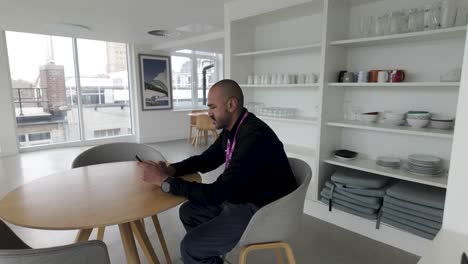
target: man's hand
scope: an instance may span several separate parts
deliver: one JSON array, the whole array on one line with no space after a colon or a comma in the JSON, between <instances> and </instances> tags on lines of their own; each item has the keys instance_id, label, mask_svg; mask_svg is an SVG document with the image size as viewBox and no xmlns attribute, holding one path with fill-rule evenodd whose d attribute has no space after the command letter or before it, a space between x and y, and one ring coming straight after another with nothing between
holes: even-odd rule
<instances>
[{"instance_id":1,"label":"man's hand","mask_svg":"<svg viewBox=\"0 0 468 264\"><path fill-rule=\"evenodd\" d=\"M157 163L153 161L144 161L142 162L138 162L138 166L143 169L143 174L141 177L143 181L159 186L161 186L162 182L168 177L174 175L175 171L173 167L167 166L165 162L161 161L157 162Z\"/></svg>"}]
</instances>

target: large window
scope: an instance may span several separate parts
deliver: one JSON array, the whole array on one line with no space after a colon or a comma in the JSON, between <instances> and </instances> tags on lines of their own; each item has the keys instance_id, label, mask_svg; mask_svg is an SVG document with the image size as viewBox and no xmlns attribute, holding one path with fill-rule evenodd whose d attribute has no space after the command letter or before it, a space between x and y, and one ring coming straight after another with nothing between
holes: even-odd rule
<instances>
[{"instance_id":1,"label":"large window","mask_svg":"<svg viewBox=\"0 0 468 264\"><path fill-rule=\"evenodd\" d=\"M171 58L172 70L173 100L174 109L187 109L206 108L206 98L210 87L217 81L223 77L221 76L222 70L222 64L219 59L221 55L213 53L200 52L188 50L181 50L174 53ZM205 78L205 90L204 87L204 76Z\"/></svg>"},{"instance_id":2,"label":"large window","mask_svg":"<svg viewBox=\"0 0 468 264\"><path fill-rule=\"evenodd\" d=\"M6 32L8 52L17 124L18 141L21 147L84 140L105 137L132 134L130 107L130 96L128 82L127 59L127 44L25 33L13 32Z\"/></svg>"}]
</instances>

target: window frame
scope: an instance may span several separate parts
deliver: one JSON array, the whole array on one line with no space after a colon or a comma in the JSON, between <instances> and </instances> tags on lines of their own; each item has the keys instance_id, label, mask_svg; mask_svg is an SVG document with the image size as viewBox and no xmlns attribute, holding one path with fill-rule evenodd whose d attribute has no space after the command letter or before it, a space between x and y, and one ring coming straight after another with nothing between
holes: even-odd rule
<instances>
[{"instance_id":1,"label":"window frame","mask_svg":"<svg viewBox=\"0 0 468 264\"><path fill-rule=\"evenodd\" d=\"M173 111L185 111L203 109L208 109L207 105L199 104L198 91L198 70L197 59L206 59L213 60L215 65L214 69L214 73L215 79L220 80L222 77L222 71L218 70L220 66L223 66L222 61L219 56L223 54L212 53L214 54L212 56L204 54L198 54L202 51L191 50L189 54L188 50L184 50L184 52L180 52L176 51L171 53L170 56L184 57L190 59L192 62L192 73L191 71L192 76L191 85L192 101L192 105L188 107L176 107L173 101ZM209 89L209 87L206 88Z\"/></svg>"},{"instance_id":2,"label":"window frame","mask_svg":"<svg viewBox=\"0 0 468 264\"><path fill-rule=\"evenodd\" d=\"M66 36L72 40L73 64L74 65L77 100L76 104L79 110L80 128L80 136L79 140L72 140L64 142L49 143L45 144L22 146L19 137L23 135L28 142L28 134L23 133L19 134L15 132L17 149L19 153L24 153L28 152L52 149L63 147L77 147L90 146L109 143L120 142L138 142L137 138L139 134L138 122L136 114L138 111L137 107L138 103L134 101L137 96L135 87L136 83L135 78L134 54L135 50L134 45L130 43L118 42L126 45L126 59L128 80L129 100L129 107L130 113L129 115L132 133L124 135L106 137L104 138L92 138L86 139L84 136L84 127L81 100L81 86L79 85L79 80L81 76L77 72L79 73L78 48L76 44L78 39L84 39ZM58 35L42 33L37 33L22 31L10 31L29 34L36 34L53 37ZM13 108L15 109L13 93L9 93L11 94L10 102ZM15 117L14 119L15 131L17 130L18 123ZM11 85L13 81L11 75L8 75ZM105 40L91 39L98 41L107 41ZM5 37L5 47L7 41Z\"/></svg>"}]
</instances>

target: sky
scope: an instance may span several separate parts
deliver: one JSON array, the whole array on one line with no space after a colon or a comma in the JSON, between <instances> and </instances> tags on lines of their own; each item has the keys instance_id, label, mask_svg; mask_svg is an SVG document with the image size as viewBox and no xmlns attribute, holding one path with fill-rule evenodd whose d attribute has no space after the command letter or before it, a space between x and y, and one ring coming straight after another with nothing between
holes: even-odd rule
<instances>
[{"instance_id":1,"label":"sky","mask_svg":"<svg viewBox=\"0 0 468 264\"><path fill-rule=\"evenodd\" d=\"M39 66L44 65L47 61L48 47L50 44L50 40L49 36L36 34L15 32L6 32L8 54L10 65L10 70L13 80L20 79L34 83L39 75ZM104 41L78 39L77 43L78 49L78 58L80 65L80 72L81 76L92 76L106 73L107 56L106 51L106 45ZM74 76L74 68L72 44L72 39L67 37L54 37L52 39L55 62L55 64L64 66L65 70L65 77Z\"/></svg>"}]
</instances>

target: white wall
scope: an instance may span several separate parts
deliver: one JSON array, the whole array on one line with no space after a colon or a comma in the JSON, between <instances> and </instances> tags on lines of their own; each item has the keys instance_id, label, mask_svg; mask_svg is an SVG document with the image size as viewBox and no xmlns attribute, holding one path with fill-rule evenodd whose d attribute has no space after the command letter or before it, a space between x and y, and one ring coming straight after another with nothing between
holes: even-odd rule
<instances>
[{"instance_id":1,"label":"white wall","mask_svg":"<svg viewBox=\"0 0 468 264\"><path fill-rule=\"evenodd\" d=\"M158 110L146 111L142 111L141 92L141 88L139 71L138 54L168 55L167 53L153 50L151 45L134 45L132 52L132 65L134 65L135 76L134 85L137 95L134 101L137 105L137 115L139 126L139 142L144 143L148 143L181 139L187 138L188 134L189 122L188 111Z\"/></svg>"},{"instance_id":2,"label":"white wall","mask_svg":"<svg viewBox=\"0 0 468 264\"><path fill-rule=\"evenodd\" d=\"M0 121L1 125L0 140L0 156L12 155L18 153L16 133L15 127L14 112L11 102L12 97L11 92L12 91L10 77L6 43L5 35L4 31L0 29Z\"/></svg>"},{"instance_id":3,"label":"white wall","mask_svg":"<svg viewBox=\"0 0 468 264\"><path fill-rule=\"evenodd\" d=\"M468 40L465 44L464 64L459 94L453 145L450 172L448 180L447 195L446 199L443 226L446 229L468 235L468 211L466 207L466 201L468 201L468 169L467 164L468 134L468 103L468 71L468 46Z\"/></svg>"}]
</instances>

